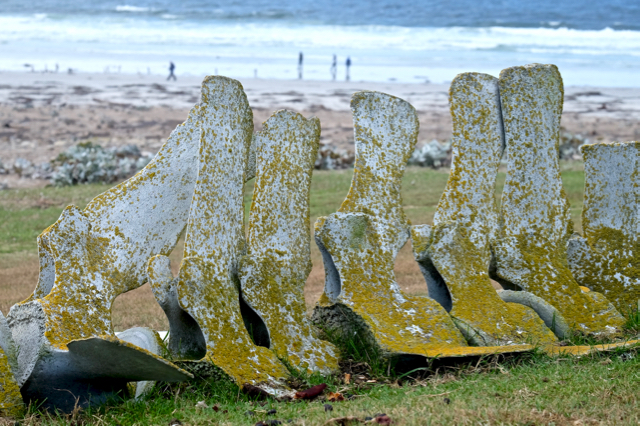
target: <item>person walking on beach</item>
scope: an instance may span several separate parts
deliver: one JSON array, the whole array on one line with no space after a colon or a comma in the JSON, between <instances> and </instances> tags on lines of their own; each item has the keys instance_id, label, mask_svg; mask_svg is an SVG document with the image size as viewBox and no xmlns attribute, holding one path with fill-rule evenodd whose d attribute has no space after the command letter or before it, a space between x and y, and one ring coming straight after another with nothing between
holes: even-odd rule
<instances>
[{"instance_id":1,"label":"person walking on beach","mask_svg":"<svg viewBox=\"0 0 640 426\"><path fill-rule=\"evenodd\" d=\"M168 81L173 78L174 81L177 81L177 79L174 73L175 67L175 65L171 60L170 63L169 69L170 73L167 79L167 81Z\"/></svg>"},{"instance_id":2,"label":"person walking on beach","mask_svg":"<svg viewBox=\"0 0 640 426\"><path fill-rule=\"evenodd\" d=\"M346 62L346 81L350 81L350 71L351 61L350 57L347 57Z\"/></svg>"},{"instance_id":3,"label":"person walking on beach","mask_svg":"<svg viewBox=\"0 0 640 426\"><path fill-rule=\"evenodd\" d=\"M298 70L298 78L301 79L302 79L303 67L303 53L301 52L299 53Z\"/></svg>"},{"instance_id":4,"label":"person walking on beach","mask_svg":"<svg viewBox=\"0 0 640 426\"><path fill-rule=\"evenodd\" d=\"M332 80L334 81L336 80L337 68L337 58L335 54L333 56L332 64L330 70L332 76Z\"/></svg>"}]
</instances>

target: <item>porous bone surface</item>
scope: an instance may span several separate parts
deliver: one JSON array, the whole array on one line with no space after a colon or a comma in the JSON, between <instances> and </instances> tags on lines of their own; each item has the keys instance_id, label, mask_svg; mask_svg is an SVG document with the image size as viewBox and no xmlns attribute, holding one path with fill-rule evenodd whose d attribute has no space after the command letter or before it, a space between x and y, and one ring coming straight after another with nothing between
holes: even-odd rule
<instances>
[{"instance_id":1,"label":"porous bone surface","mask_svg":"<svg viewBox=\"0 0 640 426\"><path fill-rule=\"evenodd\" d=\"M240 385L251 384L277 396L283 396L291 392L285 383L289 371L268 348L254 345L241 316L238 272L239 260L245 253L243 193L253 129L252 114L240 82L223 77L208 77L203 84L202 101L206 109L201 116L203 130L201 134L198 161L198 176L188 217L184 256L178 277L169 283L166 273L154 274L163 280L151 284L157 298L163 290L174 286L179 307L195 320L201 331L206 347L204 359L219 367ZM170 339L190 340L189 335L177 333L172 325ZM154 275L152 269L162 258L156 257L149 262L150 275Z\"/></svg>"},{"instance_id":2,"label":"porous bone surface","mask_svg":"<svg viewBox=\"0 0 640 426\"><path fill-rule=\"evenodd\" d=\"M628 314L637 309L640 296L640 240L639 236L640 218L640 141L619 143L586 145L581 148L585 162L585 191L582 224L584 236L574 235L568 242L568 261L574 276L580 284L601 293L618 308L623 315Z\"/></svg>"},{"instance_id":3,"label":"porous bone surface","mask_svg":"<svg viewBox=\"0 0 640 426\"><path fill-rule=\"evenodd\" d=\"M344 310L359 318L374 344L388 355L410 354L427 356L429 349L440 351L444 348L455 348L467 346L465 340L443 308L431 298L403 293L395 281L394 264L398 252L408 239L410 226L402 207L401 182L407 160L413 151L418 133L418 122L414 108L403 100L378 92L359 92L354 94L351 103L354 120L356 148L356 160L354 174L349 192L337 213L318 219L315 225L315 239L322 253L327 273L324 293L313 317L320 322L339 317L334 314ZM337 326L334 333L349 328Z\"/></svg>"},{"instance_id":4,"label":"porous bone surface","mask_svg":"<svg viewBox=\"0 0 640 426\"><path fill-rule=\"evenodd\" d=\"M588 333L609 332L622 325L623 318L610 304L595 299L583 293L567 267L566 244L573 227L567 198L562 186L558 161L558 146L563 97L563 86L560 74L554 65L531 64L526 66L507 68L500 73L499 87L507 154L507 174L502 196L502 225L498 241L494 245L496 260L495 279L507 286L531 292L554 306L573 330Z\"/></svg>"},{"instance_id":5,"label":"porous bone surface","mask_svg":"<svg viewBox=\"0 0 640 426\"><path fill-rule=\"evenodd\" d=\"M338 350L331 344L318 338L307 317L304 295L304 286L311 269L310 248L309 190L320 137L320 123L317 118L305 119L302 115L284 110L276 113L264 123L264 129L255 136L256 175L248 229L247 256L243 257L240 264L240 278L243 298L265 324L268 334L269 347L282 359L286 359L295 367L305 370L309 373L318 372L329 374L338 369Z\"/></svg>"},{"instance_id":6,"label":"porous bone surface","mask_svg":"<svg viewBox=\"0 0 640 426\"><path fill-rule=\"evenodd\" d=\"M505 345L520 343L545 343L557 340L532 309L522 305L503 302L492 286L489 277L490 245L498 235L498 211L494 194L495 184L504 146L504 140L499 98L498 79L487 74L465 73L455 77L450 89L450 105L453 122L453 159L448 181L437 207L432 230L413 228L414 253L430 286L429 293L445 307L467 340L474 345L482 346Z\"/></svg>"}]
</instances>

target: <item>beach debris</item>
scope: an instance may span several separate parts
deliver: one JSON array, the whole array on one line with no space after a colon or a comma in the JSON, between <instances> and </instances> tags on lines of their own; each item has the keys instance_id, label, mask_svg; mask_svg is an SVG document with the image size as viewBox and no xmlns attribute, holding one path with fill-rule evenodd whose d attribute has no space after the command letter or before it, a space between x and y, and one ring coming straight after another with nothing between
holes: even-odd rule
<instances>
[{"instance_id":1,"label":"beach debris","mask_svg":"<svg viewBox=\"0 0 640 426\"><path fill-rule=\"evenodd\" d=\"M134 177L94 198L82 212L72 205L65 209L58 220L38 237L40 275L34 292L28 299L12 307L7 317L18 348L19 373L17 380L26 399L44 401L44 407L68 411L73 409L77 398L81 406L103 401L126 388L126 381L161 380L183 380L191 376L152 353L115 338L111 324L111 305L118 295L138 287L147 281L146 267L149 257L158 254L170 254L185 226L196 179L196 165L202 128L194 126L203 107L196 104L185 123L177 127L152 162ZM99 357L85 359L81 354L90 353L94 346L104 348ZM118 362L110 368L104 368L104 358L112 356L110 352L123 354L121 359L114 355L109 363ZM148 360L146 368L135 368L140 360ZM157 224L162 224L162 232L158 232Z\"/></svg>"},{"instance_id":2,"label":"beach debris","mask_svg":"<svg viewBox=\"0 0 640 426\"><path fill-rule=\"evenodd\" d=\"M183 345L194 348L202 335L205 345L205 355L196 361L215 364L240 386L250 385L277 397L293 396L285 381L289 376L288 370L269 348L255 345L245 326L241 310L238 271L240 259L245 253L243 192L252 137L253 117L245 94L239 82L228 78L216 76L206 78L203 84L200 149L196 170L199 176L193 192L188 218L183 261L177 278L172 278L166 253L149 259L148 274L152 290L163 308L168 305L167 300L174 300L171 305L185 312L178 316L175 311L166 311L170 322L170 349ZM186 316L190 316L198 327L189 329L175 324Z\"/></svg>"},{"instance_id":3,"label":"beach debris","mask_svg":"<svg viewBox=\"0 0 640 426\"><path fill-rule=\"evenodd\" d=\"M443 307L432 298L407 294L401 290L395 280L394 263L398 252L410 237L410 226L402 207L401 182L407 160L415 145L418 131L417 115L412 106L399 98L376 92L358 92L353 95L351 103L354 119L356 147L356 164L350 190L337 213L319 218L315 225L315 239L323 257L326 277L324 292L314 310L313 320L333 335L345 339L352 339L358 334L366 345L374 347L384 358L408 354L426 356L457 356L505 351L530 350L529 346L513 347L509 349L468 347L466 341Z\"/></svg>"},{"instance_id":4,"label":"beach debris","mask_svg":"<svg viewBox=\"0 0 640 426\"><path fill-rule=\"evenodd\" d=\"M591 143L590 139L585 137L580 134L575 134L565 131L561 128L561 133L559 145L559 159L568 161L575 160L582 160L581 147Z\"/></svg>"},{"instance_id":5,"label":"beach debris","mask_svg":"<svg viewBox=\"0 0 640 426\"><path fill-rule=\"evenodd\" d=\"M31 177L35 170L34 164L30 161L26 159L18 157L14 162L13 167L13 172L17 174L20 177Z\"/></svg>"},{"instance_id":6,"label":"beach debris","mask_svg":"<svg viewBox=\"0 0 640 426\"><path fill-rule=\"evenodd\" d=\"M450 140L442 143L435 139L426 143L421 147L415 149L408 161L408 165L424 167L429 167L435 169L443 167L448 167L451 165L452 153L452 144Z\"/></svg>"},{"instance_id":7,"label":"beach debris","mask_svg":"<svg viewBox=\"0 0 640 426\"><path fill-rule=\"evenodd\" d=\"M90 141L86 141L69 148L54 159L50 165L54 170L41 178L51 178L53 184L57 186L66 186L84 183L110 183L117 182L130 177L142 169L152 160L153 156L149 153L141 153L136 145L127 145L109 149L105 149L101 146Z\"/></svg>"},{"instance_id":8,"label":"beach debris","mask_svg":"<svg viewBox=\"0 0 640 426\"><path fill-rule=\"evenodd\" d=\"M638 310L640 297L640 217L640 141L619 143L586 145L581 148L585 161L585 185L584 206L582 212L582 224L584 238L577 234L569 238L567 250L569 266L578 283L600 293L614 304L621 314L625 315Z\"/></svg>"},{"instance_id":9,"label":"beach debris","mask_svg":"<svg viewBox=\"0 0 640 426\"><path fill-rule=\"evenodd\" d=\"M450 87L450 105L453 122L453 161L447 185L440 199L434 216L433 227L426 225L412 226L412 238L414 255L427 282L430 296L444 307L469 343L475 346L492 346L519 343L550 343L558 340L533 310L520 304L505 303L492 287L489 275L491 256L490 245L497 239L499 215L494 193L496 180L504 145L497 78L482 73L463 73L456 76Z\"/></svg>"},{"instance_id":10,"label":"beach debris","mask_svg":"<svg viewBox=\"0 0 640 426\"><path fill-rule=\"evenodd\" d=\"M304 295L304 287L311 268L309 227L309 192L320 132L320 121L316 118L306 120L301 114L283 110L275 113L264 124L264 129L255 135L256 175L248 228L247 253L240 261L239 274L243 299L260 319L249 325L255 334L266 326L264 340L268 341L268 346L280 359L287 359L292 366L312 373L317 372L328 374L338 370L338 351L331 343L319 339L307 316Z\"/></svg>"},{"instance_id":11,"label":"beach debris","mask_svg":"<svg viewBox=\"0 0 640 426\"><path fill-rule=\"evenodd\" d=\"M573 331L593 334L614 332L625 320L608 301L595 292L583 293L567 265L566 245L573 229L568 202L562 186L558 161L559 128L563 99L563 86L560 74L554 65L531 64L501 70L499 85L501 107L507 150L507 175L502 196L502 225L498 238L493 245L496 265L492 265L492 277L508 289L517 289L532 293L553 306Z\"/></svg>"},{"instance_id":12,"label":"beach debris","mask_svg":"<svg viewBox=\"0 0 640 426\"><path fill-rule=\"evenodd\" d=\"M314 165L314 168L320 170L336 170L349 168L353 166L355 159L353 151L349 150L339 149L333 146L329 145L320 144Z\"/></svg>"}]
</instances>

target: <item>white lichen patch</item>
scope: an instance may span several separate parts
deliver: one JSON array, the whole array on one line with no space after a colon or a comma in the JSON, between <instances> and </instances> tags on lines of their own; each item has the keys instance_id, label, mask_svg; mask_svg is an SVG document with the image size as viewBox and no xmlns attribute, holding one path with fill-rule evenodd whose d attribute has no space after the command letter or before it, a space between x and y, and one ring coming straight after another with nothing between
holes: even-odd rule
<instances>
[{"instance_id":1,"label":"white lichen patch","mask_svg":"<svg viewBox=\"0 0 640 426\"><path fill-rule=\"evenodd\" d=\"M498 85L498 79L489 75L476 73L463 73L455 78L450 87L450 106L453 122L452 163L448 181L436 210L433 227L426 236L424 227L416 228L412 234L414 242L414 254L429 285L430 295L445 307L469 342L478 346L501 345L517 343L548 343L556 340L554 336L532 309L522 305L503 302L492 287L488 273L491 256L490 244L495 241L498 231L498 211L494 194L495 184L504 144Z\"/></svg>"},{"instance_id":2,"label":"white lichen patch","mask_svg":"<svg viewBox=\"0 0 640 426\"><path fill-rule=\"evenodd\" d=\"M247 168L253 128L252 112L241 84L234 80L222 77L208 77L203 84L203 109L200 119L201 133L196 184L188 217L184 256L178 277L172 280L168 271L168 261L159 255L149 262L150 283L161 305L169 306L171 297L176 297L180 309L187 313L197 324L199 328L181 329L175 325L176 316L170 330L170 338L189 344L202 333L205 347L204 359L219 367L241 386L249 383L277 396L292 393L285 384L289 372L270 349L254 345L247 331L241 314L238 272L239 262L245 253L243 191L245 179L249 174Z\"/></svg>"},{"instance_id":3,"label":"white lichen patch","mask_svg":"<svg viewBox=\"0 0 640 426\"><path fill-rule=\"evenodd\" d=\"M338 350L328 342L318 339L307 317L304 296L304 286L311 268L310 247L309 191L320 138L320 121L316 118L306 120L302 115L287 111L278 111L264 123L264 130L255 135L256 179L251 207L248 231L247 256L243 257L240 264L240 278L243 298L265 323L271 348L282 359L287 359L292 366L305 370L309 373L318 372L329 374L338 369Z\"/></svg>"},{"instance_id":4,"label":"white lichen patch","mask_svg":"<svg viewBox=\"0 0 640 426\"><path fill-rule=\"evenodd\" d=\"M534 64L502 70L499 83L501 106L507 151L507 175L502 196L502 227L494 248L496 261L495 278L506 285L530 292L546 301L558 310L566 322L573 330L588 333L607 332L607 326L618 327L622 325L624 318L604 300L594 298L581 291L567 264L566 245L573 228L567 198L562 186L558 161L560 122L563 100L563 88L562 79L556 66Z\"/></svg>"},{"instance_id":5,"label":"white lichen patch","mask_svg":"<svg viewBox=\"0 0 640 426\"><path fill-rule=\"evenodd\" d=\"M640 142L586 145L581 148L585 162L585 194L582 218L584 237L575 234L569 241L567 249L569 265L574 276L580 284L602 294L617 307L623 315L637 309L640 298L640 239L637 234L640 229L640 174L638 170L640 163Z\"/></svg>"}]
</instances>

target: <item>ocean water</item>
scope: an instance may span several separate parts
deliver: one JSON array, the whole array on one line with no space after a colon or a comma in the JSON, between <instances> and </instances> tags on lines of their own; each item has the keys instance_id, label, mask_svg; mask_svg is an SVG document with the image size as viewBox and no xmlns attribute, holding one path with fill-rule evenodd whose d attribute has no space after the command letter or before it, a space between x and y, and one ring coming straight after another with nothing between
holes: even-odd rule
<instances>
[{"instance_id":1,"label":"ocean water","mask_svg":"<svg viewBox=\"0 0 640 426\"><path fill-rule=\"evenodd\" d=\"M336 1L290 0L276 2L263 0L226 1L112 0L97 2L80 2L68 0L1 0L0 5L0 72L30 69L63 71L156 74L166 74L169 61L176 63L176 75L220 74L238 78L298 79L298 54L304 52L303 79L329 80L332 55L338 55L338 80L345 80L345 59L351 57L351 79L357 81L448 82L458 73L468 71L486 72L496 76L502 68L534 62L558 64L567 85L640 87L640 1L512 0L471 0L403 1L381 0Z\"/></svg>"}]
</instances>

